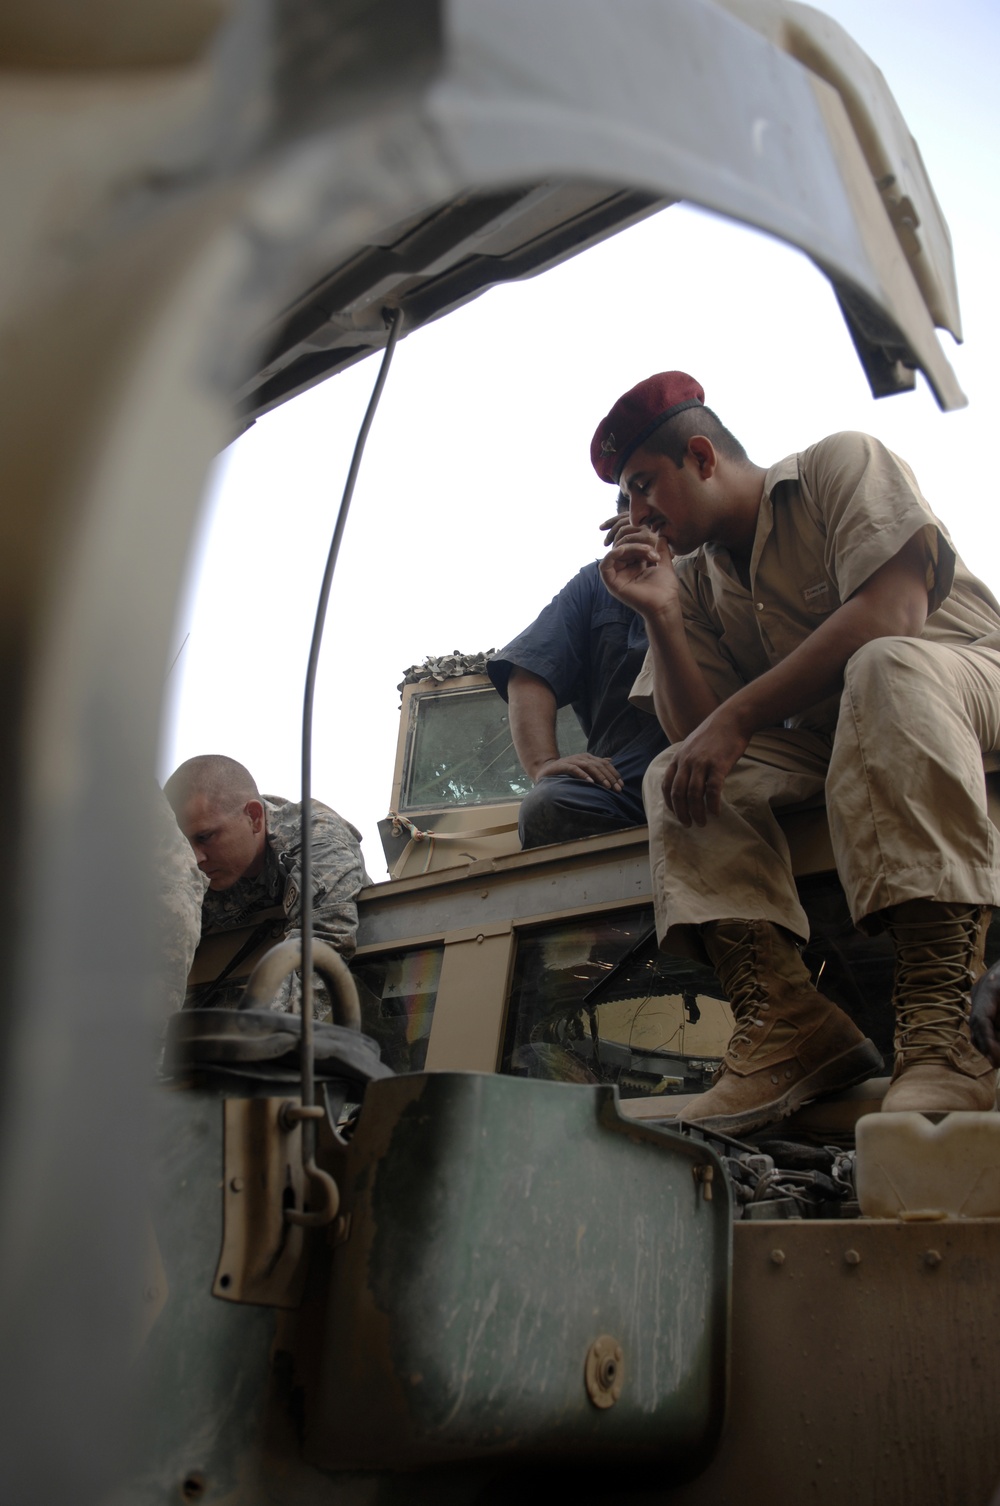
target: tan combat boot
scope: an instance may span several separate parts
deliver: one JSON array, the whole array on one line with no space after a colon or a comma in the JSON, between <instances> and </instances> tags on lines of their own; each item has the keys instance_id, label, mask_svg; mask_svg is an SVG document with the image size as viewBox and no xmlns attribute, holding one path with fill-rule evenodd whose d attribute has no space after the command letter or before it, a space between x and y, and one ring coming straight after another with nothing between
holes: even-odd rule
<instances>
[{"instance_id":1,"label":"tan combat boot","mask_svg":"<svg viewBox=\"0 0 1000 1506\"><path fill-rule=\"evenodd\" d=\"M734 1010L736 1025L712 1088L678 1116L738 1136L782 1119L811 1099L849 1087L881 1070L881 1054L842 1010L815 989L797 948L786 931L766 921L733 919L712 922L699 927L704 945Z\"/></svg>"},{"instance_id":2,"label":"tan combat boot","mask_svg":"<svg viewBox=\"0 0 1000 1506\"><path fill-rule=\"evenodd\" d=\"M893 941L896 955L893 1001L896 1014L895 1061L892 1081L882 1105L882 1111L911 1111L941 1114L958 1110L988 1111L996 1107L996 1073L993 1065L972 1046L968 1022L971 987L983 970L983 955L991 911L988 907L916 899L893 907L883 913L886 929Z\"/></svg>"}]
</instances>

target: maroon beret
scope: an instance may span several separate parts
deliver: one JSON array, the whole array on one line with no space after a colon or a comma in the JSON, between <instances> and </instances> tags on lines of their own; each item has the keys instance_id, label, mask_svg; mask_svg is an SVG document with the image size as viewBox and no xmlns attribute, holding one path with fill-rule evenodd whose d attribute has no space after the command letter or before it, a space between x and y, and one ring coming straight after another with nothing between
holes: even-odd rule
<instances>
[{"instance_id":1,"label":"maroon beret","mask_svg":"<svg viewBox=\"0 0 1000 1506\"><path fill-rule=\"evenodd\" d=\"M680 370L654 374L621 396L598 426L591 444L591 461L598 476L609 483L618 484L624 465L633 452L643 444L663 422L685 409L704 404L704 390L692 377Z\"/></svg>"}]
</instances>

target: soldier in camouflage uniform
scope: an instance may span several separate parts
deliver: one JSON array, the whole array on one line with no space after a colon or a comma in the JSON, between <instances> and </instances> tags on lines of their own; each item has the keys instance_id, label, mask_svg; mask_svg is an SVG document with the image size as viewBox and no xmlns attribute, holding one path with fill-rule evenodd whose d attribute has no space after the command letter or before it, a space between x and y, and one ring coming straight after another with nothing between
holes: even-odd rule
<instances>
[{"instance_id":1,"label":"soldier in camouflage uniform","mask_svg":"<svg viewBox=\"0 0 1000 1506\"><path fill-rule=\"evenodd\" d=\"M183 763L168 781L164 791L210 885L202 904L202 937L252 926L259 916L259 941L298 937L301 908L301 807L276 797L260 796L252 779L243 766L221 755L206 755ZM314 801L312 856L315 938L328 942L347 960L354 952L357 924L356 894L369 880L360 854L360 833L330 808ZM246 979L224 979L190 987L185 1007L236 1007L243 992ZM286 1011L301 1008L301 979L296 975L285 980L270 1008ZM318 1019L330 1019L330 1000L319 978L315 980L314 1013Z\"/></svg>"},{"instance_id":2,"label":"soldier in camouflage uniform","mask_svg":"<svg viewBox=\"0 0 1000 1506\"><path fill-rule=\"evenodd\" d=\"M156 1001L156 1016L172 1013L183 1008L188 977L201 934L202 922L202 904L209 881L198 868L190 846L179 829L167 801L157 788L155 812L155 869L159 904L157 916L157 936L159 959L158 975L161 986Z\"/></svg>"}]
</instances>

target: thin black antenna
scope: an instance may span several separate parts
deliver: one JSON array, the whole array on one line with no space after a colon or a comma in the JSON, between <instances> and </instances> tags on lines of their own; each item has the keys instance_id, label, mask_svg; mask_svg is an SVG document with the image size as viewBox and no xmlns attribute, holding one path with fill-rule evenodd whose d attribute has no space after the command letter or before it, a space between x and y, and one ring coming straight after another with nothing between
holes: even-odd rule
<instances>
[{"instance_id":1,"label":"thin black antenna","mask_svg":"<svg viewBox=\"0 0 1000 1506\"><path fill-rule=\"evenodd\" d=\"M301 1106L304 1111L315 1106L313 997L312 782L312 742L314 697L319 658L333 577L365 445L383 389L403 321L402 308L382 311L390 330L379 371L358 437L346 480L320 591L307 669L303 705L301 763L301 858L302 1002L301 1035ZM315 1164L316 1127L314 1115L302 1115L302 1149L304 1169L312 1181L325 1181Z\"/></svg>"}]
</instances>

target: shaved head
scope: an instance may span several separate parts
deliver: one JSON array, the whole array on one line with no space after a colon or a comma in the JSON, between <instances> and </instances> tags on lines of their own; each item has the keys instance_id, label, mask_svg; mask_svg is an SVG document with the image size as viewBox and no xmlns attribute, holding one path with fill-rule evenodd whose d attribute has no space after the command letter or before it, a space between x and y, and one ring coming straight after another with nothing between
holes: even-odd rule
<instances>
[{"instance_id":1,"label":"shaved head","mask_svg":"<svg viewBox=\"0 0 1000 1506\"><path fill-rule=\"evenodd\" d=\"M260 799L259 791L253 778L245 766L225 755L209 754L194 757L181 764L165 783L164 792L176 815L194 794L202 797L213 807L225 813L245 805L247 801Z\"/></svg>"},{"instance_id":2,"label":"shaved head","mask_svg":"<svg viewBox=\"0 0 1000 1506\"><path fill-rule=\"evenodd\" d=\"M212 754L189 759L172 774L163 789L180 826L191 845L200 870L206 875L213 890L226 890L242 879L261 873L266 859L266 813L255 782L245 766L224 755Z\"/></svg>"}]
</instances>

